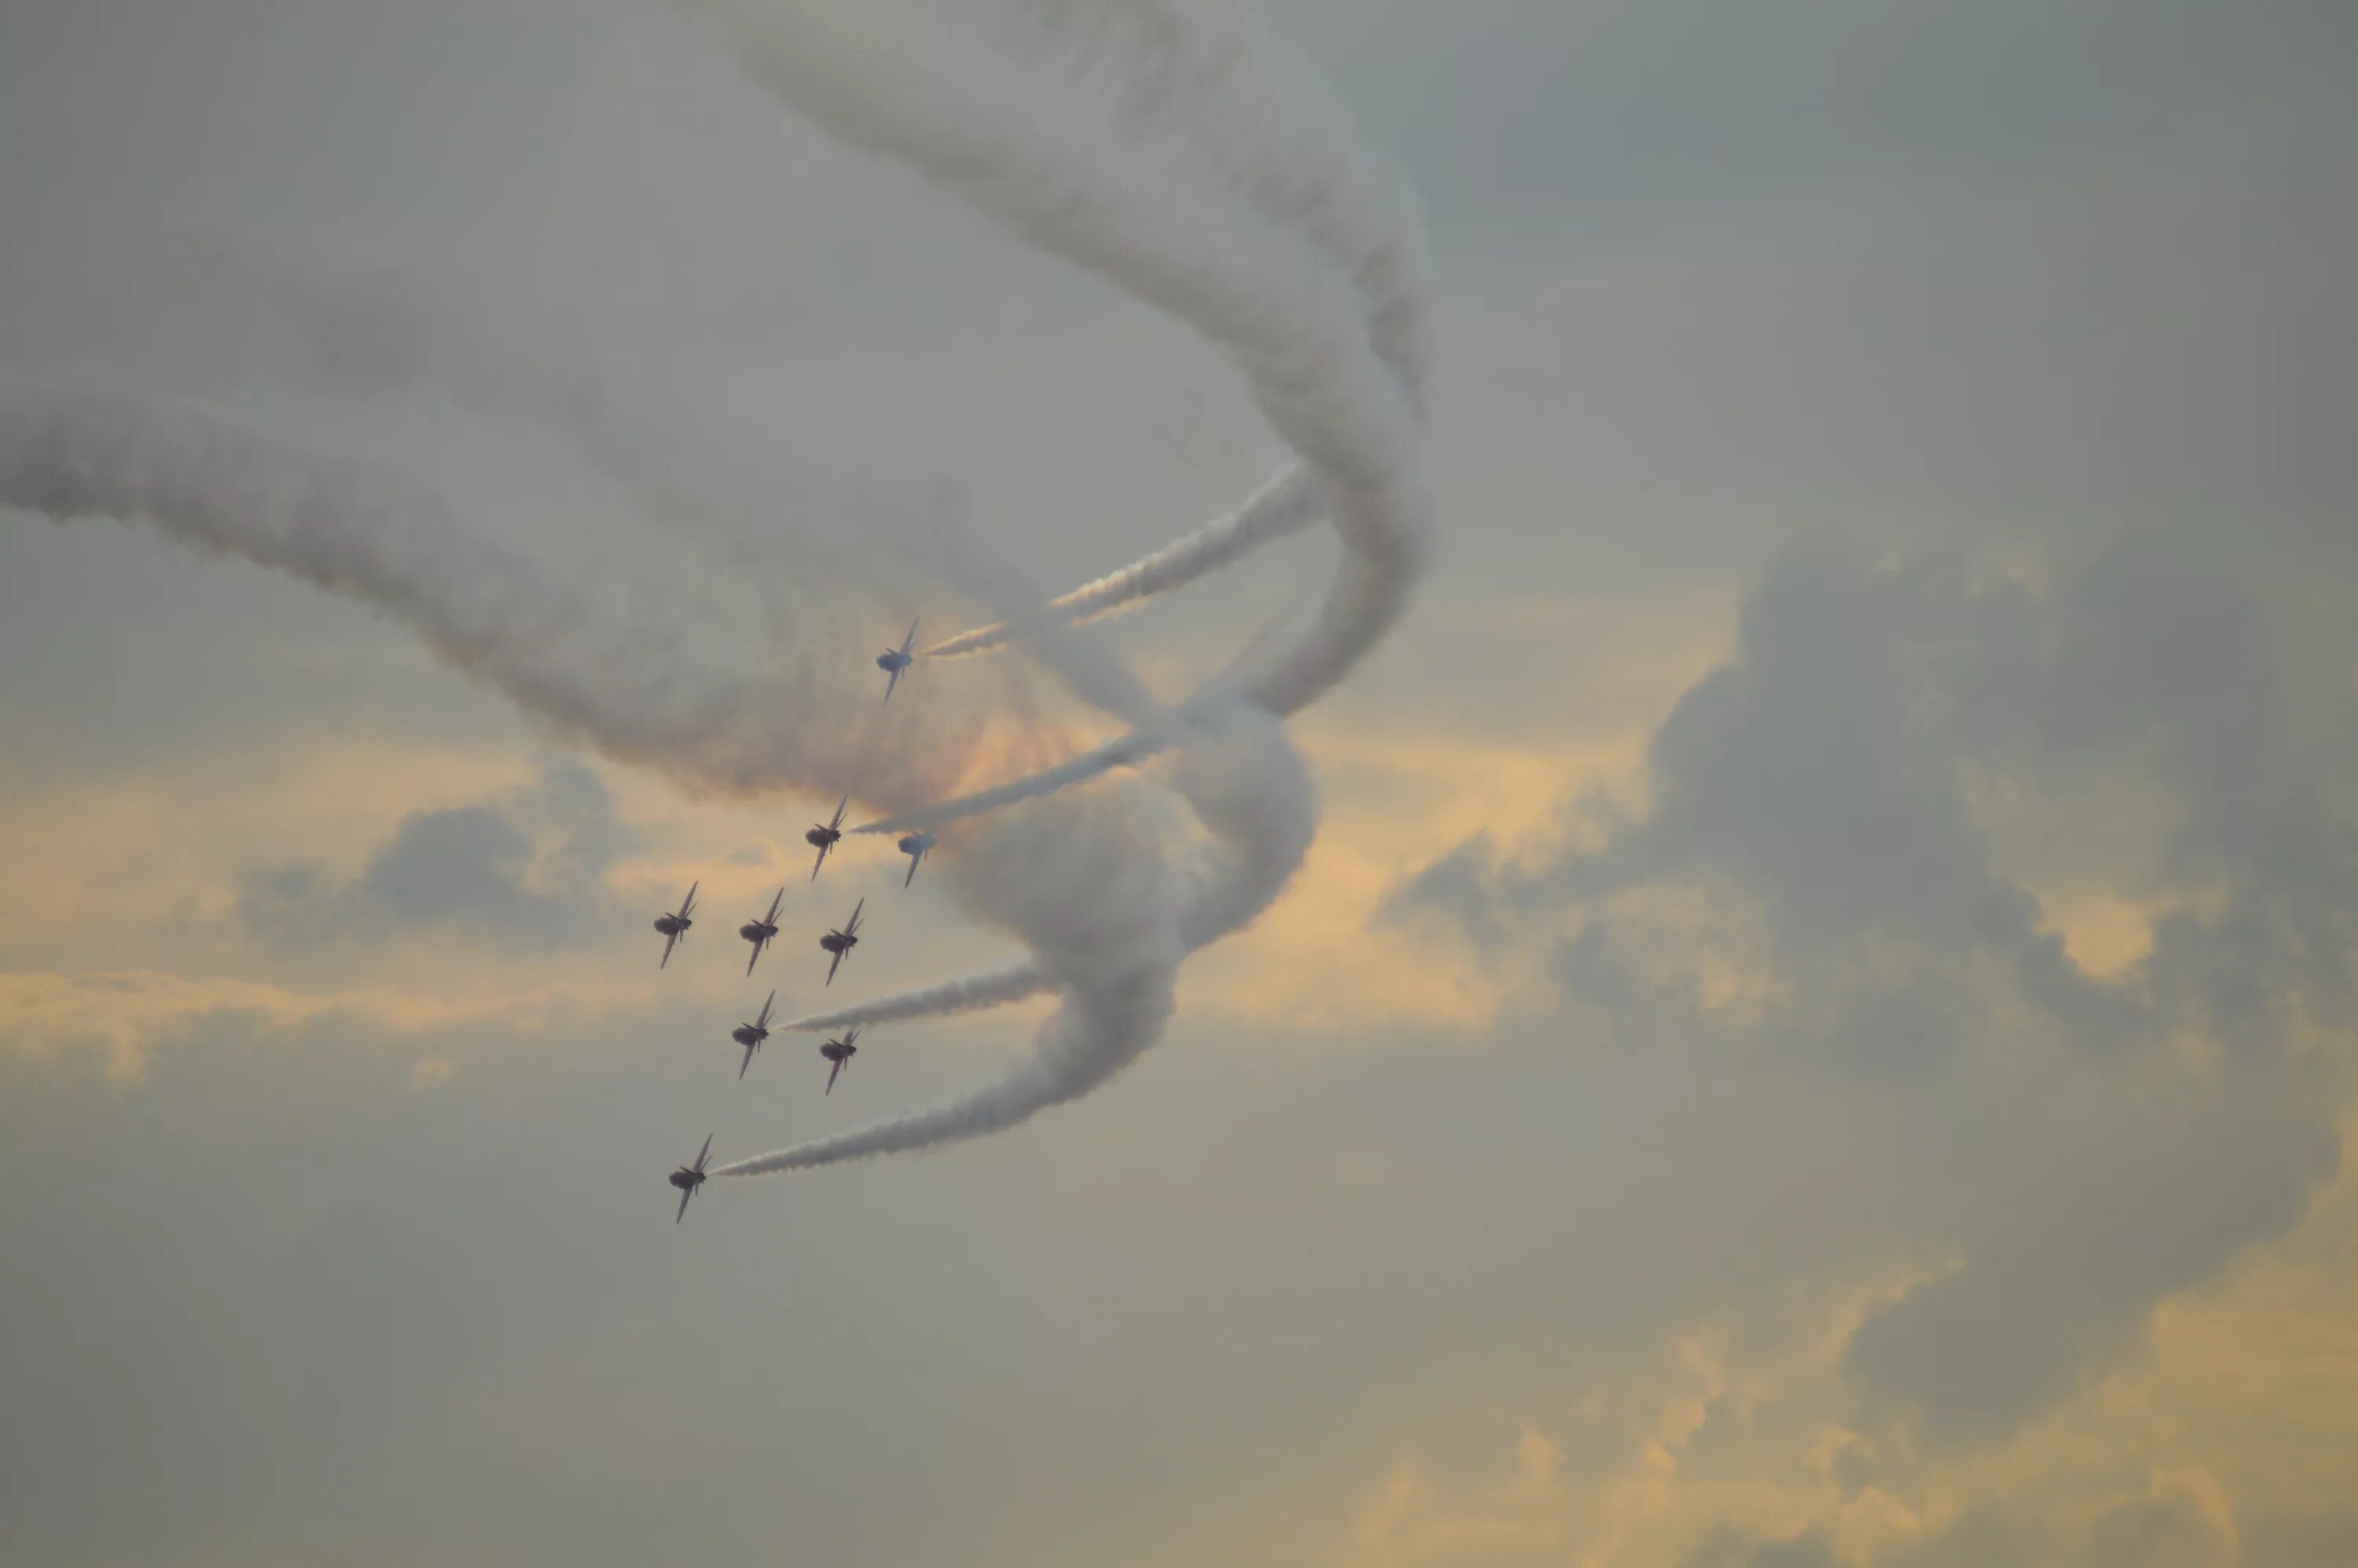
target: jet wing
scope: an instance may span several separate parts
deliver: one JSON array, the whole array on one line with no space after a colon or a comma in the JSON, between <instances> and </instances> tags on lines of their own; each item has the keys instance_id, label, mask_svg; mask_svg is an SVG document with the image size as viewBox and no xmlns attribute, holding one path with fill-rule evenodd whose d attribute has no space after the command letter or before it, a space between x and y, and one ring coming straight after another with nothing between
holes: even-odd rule
<instances>
[{"instance_id":1,"label":"jet wing","mask_svg":"<svg viewBox=\"0 0 2358 1568\"><path fill-rule=\"evenodd\" d=\"M744 1049L744 1054L743 1061L741 1065L740 1078L743 1078L757 1047L752 1044L748 1044Z\"/></svg>"},{"instance_id":2,"label":"jet wing","mask_svg":"<svg viewBox=\"0 0 2358 1568\"><path fill-rule=\"evenodd\" d=\"M659 963L659 969L666 967L669 957L678 938L679 933L676 931L667 934L665 946Z\"/></svg>"},{"instance_id":3,"label":"jet wing","mask_svg":"<svg viewBox=\"0 0 2358 1568\"><path fill-rule=\"evenodd\" d=\"M811 878L814 882L824 862L831 844L822 844L818 849Z\"/></svg>"},{"instance_id":4,"label":"jet wing","mask_svg":"<svg viewBox=\"0 0 2358 1568\"><path fill-rule=\"evenodd\" d=\"M844 950L839 948L834 952L825 984L830 985L844 955Z\"/></svg>"},{"instance_id":5,"label":"jet wing","mask_svg":"<svg viewBox=\"0 0 2358 1568\"><path fill-rule=\"evenodd\" d=\"M676 1216L676 1224L684 1217L685 1209L693 1195L694 1187L683 1188L683 1194Z\"/></svg>"},{"instance_id":6,"label":"jet wing","mask_svg":"<svg viewBox=\"0 0 2358 1568\"><path fill-rule=\"evenodd\" d=\"M904 655L908 654L914 643L914 636L921 621L921 617L914 620L899 650Z\"/></svg>"},{"instance_id":7,"label":"jet wing","mask_svg":"<svg viewBox=\"0 0 2358 1568\"><path fill-rule=\"evenodd\" d=\"M752 954L750 957L746 973L749 978L757 962L765 939L757 936L752 940Z\"/></svg>"},{"instance_id":8,"label":"jet wing","mask_svg":"<svg viewBox=\"0 0 2358 1568\"><path fill-rule=\"evenodd\" d=\"M824 1094L830 1095L833 1085L840 1072L844 1064L839 1058L831 1065L830 1072Z\"/></svg>"},{"instance_id":9,"label":"jet wing","mask_svg":"<svg viewBox=\"0 0 2358 1568\"><path fill-rule=\"evenodd\" d=\"M889 672L887 691L883 700L888 705L902 673L902 669L896 666Z\"/></svg>"}]
</instances>

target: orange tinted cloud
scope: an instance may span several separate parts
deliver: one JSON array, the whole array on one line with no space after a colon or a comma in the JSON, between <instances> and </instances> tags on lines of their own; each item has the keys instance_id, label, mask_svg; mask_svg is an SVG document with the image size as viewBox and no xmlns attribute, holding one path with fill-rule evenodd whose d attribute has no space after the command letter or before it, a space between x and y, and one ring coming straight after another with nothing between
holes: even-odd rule
<instances>
[{"instance_id":1,"label":"orange tinted cloud","mask_svg":"<svg viewBox=\"0 0 2358 1568\"><path fill-rule=\"evenodd\" d=\"M341 1022L395 1035L420 1033L462 1024L494 1023L509 1029L544 1029L568 1003L553 991L473 1000L450 1000L384 990L308 993L237 979L195 979L158 971L103 971L78 974L20 972L0 974L0 1043L21 1054L41 1057L83 1049L103 1054L109 1076L128 1080L139 1078L156 1049L175 1035L209 1020L230 1018L258 1033L268 1033L324 1022Z\"/></svg>"}]
</instances>

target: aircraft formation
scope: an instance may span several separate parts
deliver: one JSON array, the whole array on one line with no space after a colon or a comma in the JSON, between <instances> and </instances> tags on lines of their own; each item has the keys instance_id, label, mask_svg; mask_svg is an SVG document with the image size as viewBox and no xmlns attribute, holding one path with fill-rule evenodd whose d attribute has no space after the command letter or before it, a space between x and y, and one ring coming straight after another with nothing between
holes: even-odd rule
<instances>
[{"instance_id":1,"label":"aircraft formation","mask_svg":"<svg viewBox=\"0 0 2358 1568\"><path fill-rule=\"evenodd\" d=\"M866 899L862 896L841 926L828 928L817 943L830 957L823 984L829 986L845 959L858 944ZM652 923L665 941L657 967L665 968L675 948L686 939L692 926L699 881L692 883L676 910L663 914ZM763 914L739 926L738 935L752 946L745 974L750 977L767 946L780 935L779 917L785 890L781 886ZM730 1030L730 1037L743 1052L739 1073L741 1081L770 1035L776 990L772 989L755 1018ZM810 880L815 882L830 852L845 836L842 824L849 805L847 790L827 823L814 824L803 837L817 851ZM706 1181L711 1140L708 1135L694 1163L676 1167L666 1180L681 1193L675 1220L682 1219L690 1200ZM913 649L919 622L913 621L901 644L880 654L874 662L888 676L883 701L889 702L902 676L916 660ZM830 1065L822 1095L829 1095L856 1050L860 1029L856 1026L820 1046L819 1055ZM932 833L918 831L899 838L896 848L909 861L903 887L907 888L936 840Z\"/></svg>"}]
</instances>

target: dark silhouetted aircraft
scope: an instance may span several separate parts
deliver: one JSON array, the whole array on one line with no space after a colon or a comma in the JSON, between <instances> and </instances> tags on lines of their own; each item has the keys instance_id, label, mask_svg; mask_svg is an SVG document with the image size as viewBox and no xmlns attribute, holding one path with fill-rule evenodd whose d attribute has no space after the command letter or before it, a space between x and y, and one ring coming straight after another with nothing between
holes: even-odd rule
<instances>
[{"instance_id":1,"label":"dark silhouetted aircraft","mask_svg":"<svg viewBox=\"0 0 2358 1568\"><path fill-rule=\"evenodd\" d=\"M743 1047L745 1053L740 1075L741 1080L752 1059L771 1033L768 1026L775 993L773 989L755 1021L740 1025L731 1032L731 1039Z\"/></svg>"},{"instance_id":2,"label":"dark silhouetted aircraft","mask_svg":"<svg viewBox=\"0 0 2358 1568\"><path fill-rule=\"evenodd\" d=\"M848 806L848 791L829 821L824 825L816 825L806 833L806 841L817 847L818 852L812 874L814 881L829 850L843 836L840 826Z\"/></svg>"},{"instance_id":3,"label":"dark silhouetted aircraft","mask_svg":"<svg viewBox=\"0 0 2358 1568\"><path fill-rule=\"evenodd\" d=\"M828 1040L820 1049L820 1054L832 1064L824 1093L830 1095L833 1085L851 1056L856 1054L856 1041L860 1032L860 1026L854 1026L840 1038Z\"/></svg>"},{"instance_id":4,"label":"dark silhouetted aircraft","mask_svg":"<svg viewBox=\"0 0 2358 1568\"><path fill-rule=\"evenodd\" d=\"M654 929L666 936L666 942L658 968L665 967L674 946L685 935L693 923L691 915L698 884L693 882L679 909L661 915L654 923Z\"/></svg>"},{"instance_id":5,"label":"dark silhouetted aircraft","mask_svg":"<svg viewBox=\"0 0 2358 1568\"><path fill-rule=\"evenodd\" d=\"M708 1134L694 1164L677 1167L668 1177L669 1184L681 1190L682 1195L675 1223L684 1217L685 1210L695 1193L708 1178L705 1167L712 1138Z\"/></svg>"},{"instance_id":6,"label":"dark silhouetted aircraft","mask_svg":"<svg viewBox=\"0 0 2358 1568\"><path fill-rule=\"evenodd\" d=\"M826 983L830 984L838 968L849 952L860 941L857 934L864 902L864 896L859 903L844 927L832 929L819 939L819 946L833 956L830 963Z\"/></svg>"},{"instance_id":7,"label":"dark silhouetted aircraft","mask_svg":"<svg viewBox=\"0 0 2358 1568\"><path fill-rule=\"evenodd\" d=\"M764 917L740 926L740 935L753 945L746 973L749 977L765 945L778 935L777 914L784 894L781 887Z\"/></svg>"},{"instance_id":8,"label":"dark silhouetted aircraft","mask_svg":"<svg viewBox=\"0 0 2358 1568\"><path fill-rule=\"evenodd\" d=\"M888 703L903 673L914 664L911 649L919 622L914 619L903 642L897 649L889 649L876 658L876 665L889 673L888 685L883 701Z\"/></svg>"}]
</instances>

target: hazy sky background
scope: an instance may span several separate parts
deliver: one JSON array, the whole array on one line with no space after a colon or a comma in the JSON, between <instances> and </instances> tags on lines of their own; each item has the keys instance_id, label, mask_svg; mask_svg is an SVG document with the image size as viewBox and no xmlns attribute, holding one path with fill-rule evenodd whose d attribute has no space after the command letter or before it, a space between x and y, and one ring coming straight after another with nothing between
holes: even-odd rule
<instances>
[{"instance_id":1,"label":"hazy sky background","mask_svg":"<svg viewBox=\"0 0 2358 1568\"><path fill-rule=\"evenodd\" d=\"M676 1228L658 1177L709 1131L732 1158L956 1092L1017 1056L1035 1013L879 1030L830 1098L808 1041L775 1040L739 1085L730 1024L820 997L809 935L868 891L878 939L846 971L858 995L1006 951L874 844L804 882L808 799L711 800L535 727L365 610L111 522L0 522L0 1556L25 1564L786 1562L1695 1568L2347 1564L2358 1557L2358 1180L2344 1170L2358 1017L2358 20L2332 4L1286 0L1270 12L1416 191L1430 224L1444 336L1434 458L1447 538L1410 621L1297 730L1328 809L1304 872L1260 925L1191 963L1166 1040L1109 1088L1001 1138L914 1159L709 1189ZM743 504L676 527L716 610L679 635L805 661L810 713L873 701L871 656L916 613L958 624L956 557L986 542L1043 589L1082 581L1237 502L1280 456L1224 364L1168 322L783 113L663 6L611 0L32 0L0 17L0 382L168 393L429 480L467 515L626 601L600 563L645 503L487 388L597 388L618 428ZM1149 679L1175 692L1325 575L1317 534L1111 628ZM1054 752L1072 722L1017 662L919 667L888 722ZM660 976L648 920L698 876L710 921ZM730 930L786 881L787 938L746 982Z\"/></svg>"}]
</instances>

